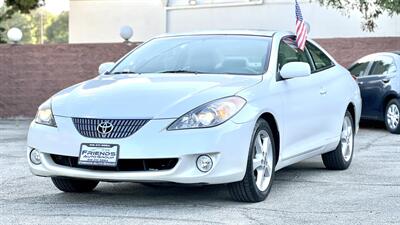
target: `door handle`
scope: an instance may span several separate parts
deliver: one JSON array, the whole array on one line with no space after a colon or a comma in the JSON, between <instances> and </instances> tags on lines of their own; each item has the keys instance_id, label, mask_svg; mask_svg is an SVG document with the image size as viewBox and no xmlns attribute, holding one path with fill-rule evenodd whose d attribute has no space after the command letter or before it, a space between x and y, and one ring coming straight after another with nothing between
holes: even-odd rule
<instances>
[{"instance_id":1,"label":"door handle","mask_svg":"<svg viewBox=\"0 0 400 225\"><path fill-rule=\"evenodd\" d=\"M358 83L359 85L363 85L365 83L363 81L359 81Z\"/></svg>"},{"instance_id":2,"label":"door handle","mask_svg":"<svg viewBox=\"0 0 400 225\"><path fill-rule=\"evenodd\" d=\"M328 92L324 89L321 89L320 92L321 95L326 95L327 93Z\"/></svg>"},{"instance_id":3,"label":"door handle","mask_svg":"<svg viewBox=\"0 0 400 225\"><path fill-rule=\"evenodd\" d=\"M386 78L382 79L383 84L384 83L386 83L390 82L390 78Z\"/></svg>"}]
</instances>

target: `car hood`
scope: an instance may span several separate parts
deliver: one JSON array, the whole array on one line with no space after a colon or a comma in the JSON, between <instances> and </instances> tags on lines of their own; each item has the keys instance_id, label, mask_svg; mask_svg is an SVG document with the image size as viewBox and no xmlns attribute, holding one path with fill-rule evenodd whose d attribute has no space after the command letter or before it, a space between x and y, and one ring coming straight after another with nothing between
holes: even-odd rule
<instances>
[{"instance_id":1,"label":"car hood","mask_svg":"<svg viewBox=\"0 0 400 225\"><path fill-rule=\"evenodd\" d=\"M116 119L121 118L177 118L192 109L202 104L219 98L233 95L247 87L254 85L262 80L262 76L223 75L187 74L143 74L141 75L126 75L100 76L94 79L86 81L68 88L56 94L52 99L52 108L54 115L67 117L112 118Z\"/></svg>"}]
</instances>

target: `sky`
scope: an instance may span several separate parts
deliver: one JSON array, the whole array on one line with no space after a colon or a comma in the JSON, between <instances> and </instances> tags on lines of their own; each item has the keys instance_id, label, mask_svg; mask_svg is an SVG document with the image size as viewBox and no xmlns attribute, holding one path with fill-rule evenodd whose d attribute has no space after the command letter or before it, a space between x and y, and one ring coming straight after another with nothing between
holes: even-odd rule
<instances>
[{"instance_id":1,"label":"sky","mask_svg":"<svg viewBox=\"0 0 400 225\"><path fill-rule=\"evenodd\" d=\"M69 0L46 0L46 6L45 6L47 10L53 13L57 14L63 11L69 11Z\"/></svg>"},{"instance_id":2,"label":"sky","mask_svg":"<svg viewBox=\"0 0 400 225\"><path fill-rule=\"evenodd\" d=\"M63 11L69 11L69 0L45 0L46 4L45 8L50 12L56 14L58 14L62 12ZM4 0L0 0L0 7L4 4Z\"/></svg>"}]
</instances>

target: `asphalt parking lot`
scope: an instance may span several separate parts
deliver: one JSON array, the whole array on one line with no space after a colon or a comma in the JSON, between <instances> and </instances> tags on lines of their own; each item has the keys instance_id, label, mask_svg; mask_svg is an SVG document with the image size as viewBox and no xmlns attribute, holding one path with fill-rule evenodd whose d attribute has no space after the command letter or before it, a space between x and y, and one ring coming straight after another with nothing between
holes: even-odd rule
<instances>
[{"instance_id":1,"label":"asphalt parking lot","mask_svg":"<svg viewBox=\"0 0 400 225\"><path fill-rule=\"evenodd\" d=\"M254 204L240 203L232 201L223 185L202 187L182 187L172 186L153 188L133 183L101 183L92 194L66 194L59 191L52 185L50 179L32 176L28 168L25 153L26 134L29 120L0 120L0 224L153 224L297 224L301 223L310 224L400 224L400 136L391 134L375 124L365 124L356 137L356 150L352 165L347 171L329 171L325 169L319 157L302 162L277 172L275 182L267 201Z\"/></svg>"}]
</instances>

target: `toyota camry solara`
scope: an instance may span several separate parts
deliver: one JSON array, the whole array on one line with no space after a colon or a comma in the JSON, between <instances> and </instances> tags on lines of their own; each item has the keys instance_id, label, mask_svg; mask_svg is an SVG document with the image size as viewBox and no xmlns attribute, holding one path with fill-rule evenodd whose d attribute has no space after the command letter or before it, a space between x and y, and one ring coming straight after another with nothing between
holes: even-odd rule
<instances>
[{"instance_id":1,"label":"toyota camry solara","mask_svg":"<svg viewBox=\"0 0 400 225\"><path fill-rule=\"evenodd\" d=\"M57 188L66 192L84 192L93 190L100 181L112 182L121 181L145 183L166 182L189 184L226 184L233 198L239 201L255 202L264 200L270 191L275 171L297 162L321 154L324 165L329 169L342 170L348 168L352 160L354 145L354 136L358 129L361 109L360 91L352 76L315 42L308 40L304 51L297 48L294 35L289 32L249 31L225 31L170 35L164 35L150 40L129 53L116 63L104 63L99 68L99 75L93 79L75 85L57 93L39 107L37 114L29 129L27 154L31 171L36 175L50 177Z\"/></svg>"}]
</instances>

